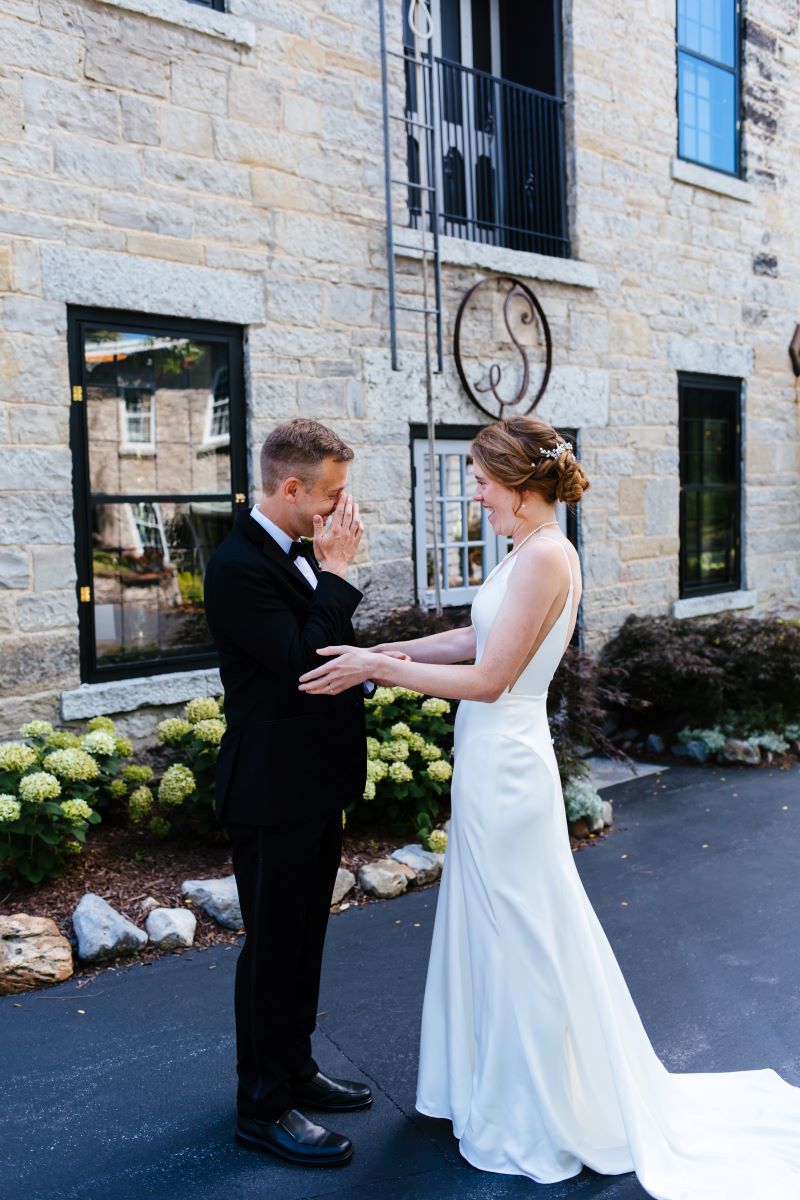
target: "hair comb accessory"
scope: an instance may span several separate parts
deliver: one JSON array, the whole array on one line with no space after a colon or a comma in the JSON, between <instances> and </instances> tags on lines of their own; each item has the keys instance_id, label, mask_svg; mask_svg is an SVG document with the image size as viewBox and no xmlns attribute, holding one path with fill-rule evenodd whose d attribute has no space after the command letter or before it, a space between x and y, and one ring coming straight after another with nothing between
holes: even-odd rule
<instances>
[{"instance_id":1,"label":"hair comb accessory","mask_svg":"<svg viewBox=\"0 0 800 1200\"><path fill-rule=\"evenodd\" d=\"M542 454L557 460L562 452L573 449L573 445L568 442L562 442L557 444L555 448L548 450L540 447L540 454ZM533 461L530 466L536 466Z\"/></svg>"}]
</instances>

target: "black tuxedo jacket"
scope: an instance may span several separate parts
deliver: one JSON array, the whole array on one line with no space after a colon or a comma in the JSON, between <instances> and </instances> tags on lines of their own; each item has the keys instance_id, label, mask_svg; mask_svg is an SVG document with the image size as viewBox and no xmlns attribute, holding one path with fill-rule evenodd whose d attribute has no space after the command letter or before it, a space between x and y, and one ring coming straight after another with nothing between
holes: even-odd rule
<instances>
[{"instance_id":1,"label":"black tuxedo jacket","mask_svg":"<svg viewBox=\"0 0 800 1200\"><path fill-rule=\"evenodd\" d=\"M360 684L335 696L311 696L298 690L299 675L325 662L314 650L329 644L355 644L351 618L363 594L336 574L315 570L319 580L314 590L290 558L247 510L238 512L234 528L210 558L205 575L205 609L207 621L219 654L227 727L219 752L216 781L216 814L221 822L281 827L326 816L352 803L363 792L366 770L366 750L363 690Z\"/></svg>"}]
</instances>

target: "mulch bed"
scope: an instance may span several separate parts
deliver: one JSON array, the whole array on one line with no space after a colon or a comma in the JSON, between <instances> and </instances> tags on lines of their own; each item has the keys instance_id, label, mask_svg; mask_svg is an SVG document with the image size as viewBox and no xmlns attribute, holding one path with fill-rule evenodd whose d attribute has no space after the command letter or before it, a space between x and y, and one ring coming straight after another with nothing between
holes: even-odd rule
<instances>
[{"instance_id":1,"label":"mulch bed","mask_svg":"<svg viewBox=\"0 0 800 1200\"><path fill-rule=\"evenodd\" d=\"M141 903L151 896L163 907L184 907L180 889L184 880L220 877L233 873L229 846L178 839L154 841L147 833L107 819L92 832L80 856L70 860L61 877L38 885L20 885L0 891L0 914L22 913L51 918L68 939L73 939L71 916L84 893L95 892L141 928L147 914ZM413 839L385 834L363 835L345 834L342 863L357 876L360 866L385 856ZM135 955L133 960L143 964L170 953L190 953L216 945L237 945L241 935L223 928L199 909L193 909L198 920L193 948L183 952L163 951L149 945ZM81 963L75 958L75 974L86 982L102 970L114 969L132 960L121 958L102 965ZM357 885L339 908L382 902L363 893ZM573 851L606 837L608 830L589 839L569 838Z\"/></svg>"}]
</instances>

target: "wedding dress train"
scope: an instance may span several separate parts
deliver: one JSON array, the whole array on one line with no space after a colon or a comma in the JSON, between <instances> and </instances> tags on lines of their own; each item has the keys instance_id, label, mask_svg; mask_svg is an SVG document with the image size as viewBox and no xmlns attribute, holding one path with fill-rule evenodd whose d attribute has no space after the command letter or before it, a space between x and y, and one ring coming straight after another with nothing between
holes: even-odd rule
<instances>
[{"instance_id":1,"label":"wedding dress train","mask_svg":"<svg viewBox=\"0 0 800 1200\"><path fill-rule=\"evenodd\" d=\"M605 1175L635 1171L645 1190L658 1200L800 1200L800 1092L771 1069L713 1073L670 1073L655 1054L610 945L582 885L570 847L559 776L546 714L547 688L565 649L574 589L571 581L562 613L515 684L494 703L461 701L456 719L451 828L438 901L424 1000L416 1108L422 1113L451 1120L463 1156L477 1168L551 1183L573 1177L586 1165ZM472 610L479 659L517 558L503 559L478 592Z\"/></svg>"}]
</instances>

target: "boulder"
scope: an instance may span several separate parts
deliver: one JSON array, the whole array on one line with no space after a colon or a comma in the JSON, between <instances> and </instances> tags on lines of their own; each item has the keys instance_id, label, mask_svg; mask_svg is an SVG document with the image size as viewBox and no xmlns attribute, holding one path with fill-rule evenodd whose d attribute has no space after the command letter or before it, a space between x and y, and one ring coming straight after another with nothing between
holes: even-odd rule
<instances>
[{"instance_id":1,"label":"boulder","mask_svg":"<svg viewBox=\"0 0 800 1200\"><path fill-rule=\"evenodd\" d=\"M15 914L8 916L0 916L0 994L15 994L58 983L67 979L73 974L73 962L71 944L59 931L53 919Z\"/></svg>"},{"instance_id":2,"label":"boulder","mask_svg":"<svg viewBox=\"0 0 800 1200\"><path fill-rule=\"evenodd\" d=\"M231 875L218 879L193 880L185 881L181 886L181 894L205 912L225 928L240 930L243 926L243 922L235 877Z\"/></svg>"},{"instance_id":3,"label":"boulder","mask_svg":"<svg viewBox=\"0 0 800 1200\"><path fill-rule=\"evenodd\" d=\"M338 905L351 891L354 888L356 881L354 874L346 868L341 867L338 869L331 902L331 906Z\"/></svg>"},{"instance_id":4,"label":"boulder","mask_svg":"<svg viewBox=\"0 0 800 1200\"><path fill-rule=\"evenodd\" d=\"M144 913L150 913L153 909L161 907L160 902L151 896L148 896L139 903L139 909Z\"/></svg>"},{"instance_id":5,"label":"boulder","mask_svg":"<svg viewBox=\"0 0 800 1200\"><path fill-rule=\"evenodd\" d=\"M732 763L739 763L747 765L757 765L761 759L761 752L759 747L748 741L733 739L728 739L719 752L721 760Z\"/></svg>"},{"instance_id":6,"label":"boulder","mask_svg":"<svg viewBox=\"0 0 800 1200\"><path fill-rule=\"evenodd\" d=\"M409 844L392 852L390 857L394 860L409 867L414 873L414 882L421 885L433 882L441 875L441 865L434 853L424 850L420 844Z\"/></svg>"},{"instance_id":7,"label":"boulder","mask_svg":"<svg viewBox=\"0 0 800 1200\"><path fill-rule=\"evenodd\" d=\"M671 747L671 753L675 756L689 759L696 762L703 763L707 761L709 757L709 751L706 743L699 739L692 739L686 742L679 742Z\"/></svg>"},{"instance_id":8,"label":"boulder","mask_svg":"<svg viewBox=\"0 0 800 1200\"><path fill-rule=\"evenodd\" d=\"M158 907L151 910L145 922L145 928L152 943L162 949L176 949L192 947L196 928L196 916L188 909L171 909Z\"/></svg>"},{"instance_id":9,"label":"boulder","mask_svg":"<svg viewBox=\"0 0 800 1200\"><path fill-rule=\"evenodd\" d=\"M657 754L663 754L665 747L664 739L659 735L655 733L647 734L644 744L644 748L648 753Z\"/></svg>"},{"instance_id":10,"label":"boulder","mask_svg":"<svg viewBox=\"0 0 800 1200\"><path fill-rule=\"evenodd\" d=\"M127 918L118 912L100 896L92 893L86 893L74 911L72 921L78 944L78 956L85 962L99 961L138 951L147 944L148 935Z\"/></svg>"},{"instance_id":11,"label":"boulder","mask_svg":"<svg viewBox=\"0 0 800 1200\"><path fill-rule=\"evenodd\" d=\"M602 800L602 820L604 826L613 826L613 809L612 802L607 800Z\"/></svg>"},{"instance_id":12,"label":"boulder","mask_svg":"<svg viewBox=\"0 0 800 1200\"><path fill-rule=\"evenodd\" d=\"M386 858L361 867L358 874L358 881L361 887L366 893L381 898L389 898L402 894L408 887L410 871L406 866L390 858Z\"/></svg>"},{"instance_id":13,"label":"boulder","mask_svg":"<svg viewBox=\"0 0 800 1200\"><path fill-rule=\"evenodd\" d=\"M604 827L605 822L604 822L602 811L595 817L588 815L585 818L586 822L591 833L601 832Z\"/></svg>"}]
</instances>

